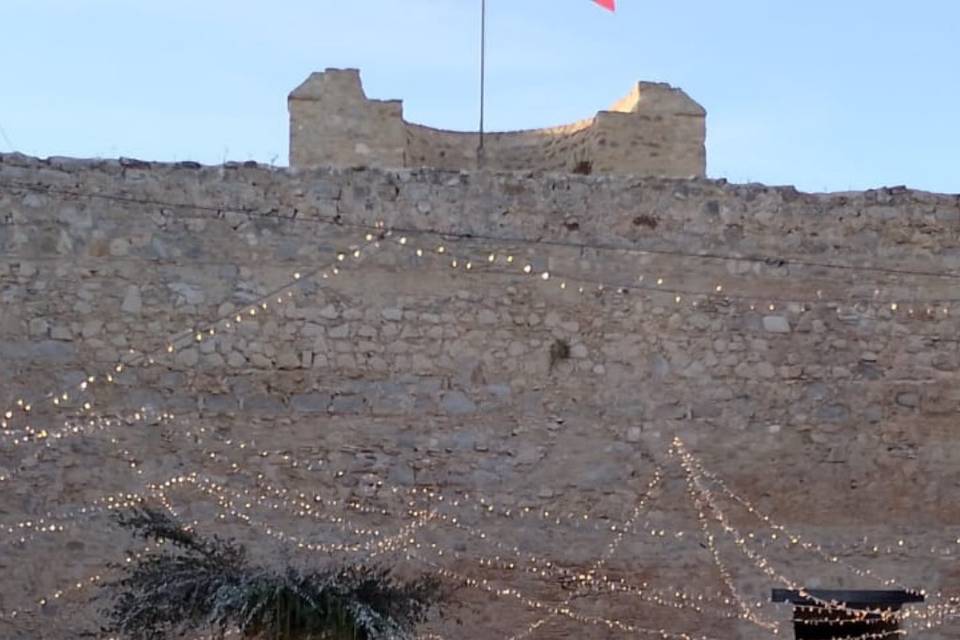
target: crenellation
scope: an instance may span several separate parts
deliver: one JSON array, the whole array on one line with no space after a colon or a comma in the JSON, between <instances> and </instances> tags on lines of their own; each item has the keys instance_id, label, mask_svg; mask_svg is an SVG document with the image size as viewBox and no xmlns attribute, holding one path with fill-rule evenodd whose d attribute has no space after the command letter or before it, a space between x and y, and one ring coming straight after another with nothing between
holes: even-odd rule
<instances>
[{"instance_id":1,"label":"crenellation","mask_svg":"<svg viewBox=\"0 0 960 640\"><path fill-rule=\"evenodd\" d=\"M521 131L485 133L482 156L478 151L479 137L475 132L446 131L404 121L401 102L366 99L357 69L329 69L312 75L290 94L290 167L331 167L424 168L455 170L483 168L493 170L573 173L629 174L685 178L705 176L705 110L682 91L663 83L637 82L628 95L594 117L567 125Z\"/></svg>"}]
</instances>

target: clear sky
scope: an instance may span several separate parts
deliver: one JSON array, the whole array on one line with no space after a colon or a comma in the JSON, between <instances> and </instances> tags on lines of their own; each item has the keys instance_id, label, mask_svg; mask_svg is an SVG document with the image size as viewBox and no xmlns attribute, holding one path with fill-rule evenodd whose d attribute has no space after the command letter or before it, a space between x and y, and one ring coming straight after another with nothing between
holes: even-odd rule
<instances>
[{"instance_id":1,"label":"clear sky","mask_svg":"<svg viewBox=\"0 0 960 640\"><path fill-rule=\"evenodd\" d=\"M796 185L805 190L848 190L900 184L937 191L960 192L960 0L620 0L614 15L585 0L488 0L488 130L554 125L586 117L622 96L636 79L664 81L681 87L707 108L708 175L732 180ZM0 148L42 156L125 157L217 163L224 159L287 163L286 94L312 71L330 67L359 67L369 97L403 99L408 120L443 128L476 129L479 0L0 0Z\"/></svg>"}]
</instances>

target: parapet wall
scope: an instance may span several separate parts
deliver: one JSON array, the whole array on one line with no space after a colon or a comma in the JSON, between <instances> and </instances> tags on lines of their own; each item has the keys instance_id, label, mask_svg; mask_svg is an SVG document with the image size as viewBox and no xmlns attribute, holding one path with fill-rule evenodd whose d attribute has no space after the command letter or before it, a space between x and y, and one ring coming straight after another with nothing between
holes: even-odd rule
<instances>
[{"instance_id":1,"label":"parapet wall","mask_svg":"<svg viewBox=\"0 0 960 640\"><path fill-rule=\"evenodd\" d=\"M491 170L613 173L686 178L705 176L705 110L680 90L664 84L640 82L624 99L592 118L564 126L522 131L487 133L484 138L483 167ZM290 95L290 165L294 167L349 167L475 169L478 164L478 134L439 130L403 121L402 102L371 100L364 95L358 70L329 70L313 74Z\"/></svg>"},{"instance_id":2,"label":"parapet wall","mask_svg":"<svg viewBox=\"0 0 960 640\"><path fill-rule=\"evenodd\" d=\"M74 590L133 545L109 523L102 500L194 473L241 493L239 498L174 483L168 499L196 527L248 540L258 557L281 550L301 562L327 562L330 555L302 546L352 541L361 525L392 535L407 518L407 501L441 491L449 500L431 506L485 532L482 538L444 520L418 530L381 560L422 570L446 568L559 606L572 592L530 556L577 575L591 570L640 501L658 464L666 477L601 573L642 587L651 600L602 590L578 594L575 611L650 628L721 638L772 638L740 617L701 531L683 476L667 455L676 435L734 490L791 532L820 544L829 561L783 541L743 508L728 505L730 525L745 530L777 571L809 586L877 588L876 581L847 570L849 564L933 594L958 592L960 449L960 349L958 197L895 189L815 196L787 189L706 181L406 170L274 170L253 164L206 167L122 161L43 160L0 155L0 407L15 415L0 437L0 611L23 610L15 619L0 615L0 638L73 638L90 610ZM510 638L544 615L516 599L464 588L450 619L430 631L447 638ZM721 558L751 610L780 619L789 635L789 612L768 605L773 578L755 567L711 520ZM537 638L600 637L562 617L541 627ZM22 396L34 405L28 423L49 435L21 443ZM287 500L304 496L321 518L291 516ZM174 415L163 422L130 417L141 408ZM483 507L453 512L452 501ZM924 637L953 637L941 626Z\"/></svg>"}]
</instances>

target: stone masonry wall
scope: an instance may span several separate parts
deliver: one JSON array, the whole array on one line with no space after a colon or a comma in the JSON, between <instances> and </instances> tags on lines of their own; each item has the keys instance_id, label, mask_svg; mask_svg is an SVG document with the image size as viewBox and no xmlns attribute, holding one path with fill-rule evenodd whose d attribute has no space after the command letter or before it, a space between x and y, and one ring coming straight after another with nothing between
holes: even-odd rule
<instances>
[{"instance_id":1,"label":"stone masonry wall","mask_svg":"<svg viewBox=\"0 0 960 640\"><path fill-rule=\"evenodd\" d=\"M680 90L661 83L637 83L626 97L593 118L558 127L485 134L483 167L491 170L570 171L678 177L701 177L705 175L705 110ZM357 69L331 69L313 74L290 94L290 167L348 167L477 169L478 133L445 131L403 121L401 101L370 100L365 96Z\"/></svg>"},{"instance_id":2,"label":"stone masonry wall","mask_svg":"<svg viewBox=\"0 0 960 640\"><path fill-rule=\"evenodd\" d=\"M960 400L956 275L960 269L960 199L902 189L815 195L779 188L709 181L437 171L275 170L253 165L206 166L3 156L0 163L0 408L14 408L0 440L0 611L2 638L67 638L89 615L71 586L105 572L104 561L121 559L128 542L100 510L75 511L191 472L245 494L217 502L191 484L170 488L170 502L200 528L240 536L261 552L325 561L299 543L332 544L358 533L329 529L343 517L395 532L408 506L437 490L448 498L432 504L445 519L400 537L405 548L383 551L383 558L420 570L441 568L555 604L568 603L585 616L726 639L772 637L736 614L669 446L678 435L705 466L772 519L822 546L828 560L778 540L746 511L729 504L730 523L756 535L778 571L807 586L878 587L847 564L943 598L959 592L960 454L956 421ZM498 597L479 588L458 591L459 609L431 630L445 638L511 637L545 616L509 593ZM665 479L600 573L645 588L640 592L574 597L562 578L597 566L618 525L628 521L659 464ZM775 582L718 532L718 551L745 601L766 603ZM554 615L535 628L535 638L622 637L623 632ZM317 506L319 521L269 506L295 497ZM758 614L785 622L790 613L765 603ZM27 425L48 437L20 442ZM927 637L959 637L949 624ZM268 293L267 308L248 306Z\"/></svg>"}]
</instances>

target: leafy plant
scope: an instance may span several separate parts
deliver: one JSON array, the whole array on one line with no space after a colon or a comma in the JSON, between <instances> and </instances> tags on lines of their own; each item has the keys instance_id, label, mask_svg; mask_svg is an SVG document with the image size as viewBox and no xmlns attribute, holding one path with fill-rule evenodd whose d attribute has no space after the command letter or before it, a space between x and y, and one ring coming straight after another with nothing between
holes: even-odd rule
<instances>
[{"instance_id":1,"label":"leafy plant","mask_svg":"<svg viewBox=\"0 0 960 640\"><path fill-rule=\"evenodd\" d=\"M397 581L385 567L347 566L309 570L287 566L277 570L252 564L244 547L221 537L203 537L165 513L146 507L137 507L116 517L119 524L143 538L171 543L165 550L140 556L129 564L116 566L123 572L117 580L104 584L98 597L111 602L103 612L106 622L101 631L133 640L158 640L202 632L220 639L233 630L242 638L264 640L407 640L414 637L415 628L446 598L438 578L424 576L409 582Z\"/></svg>"}]
</instances>

